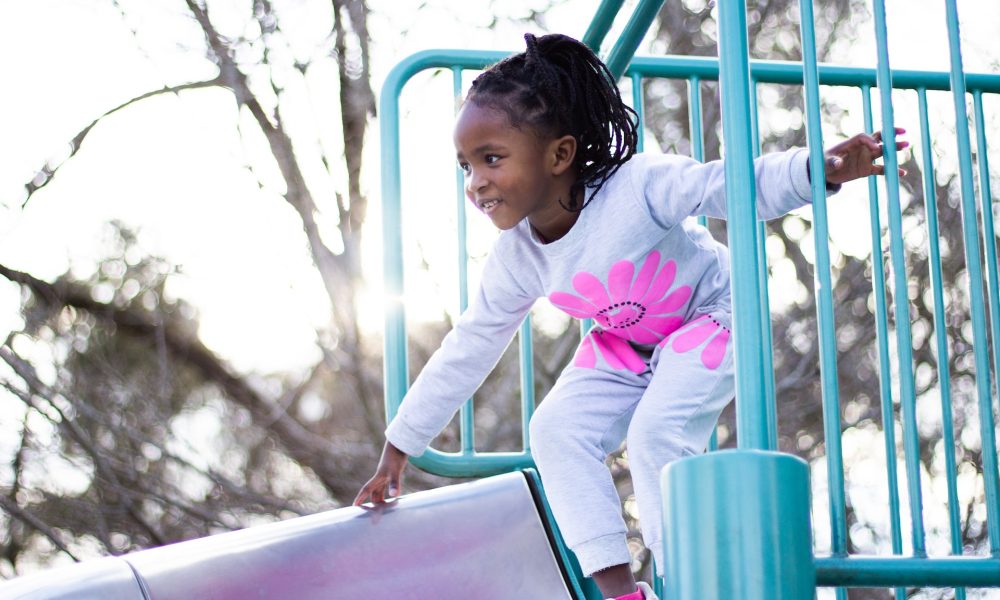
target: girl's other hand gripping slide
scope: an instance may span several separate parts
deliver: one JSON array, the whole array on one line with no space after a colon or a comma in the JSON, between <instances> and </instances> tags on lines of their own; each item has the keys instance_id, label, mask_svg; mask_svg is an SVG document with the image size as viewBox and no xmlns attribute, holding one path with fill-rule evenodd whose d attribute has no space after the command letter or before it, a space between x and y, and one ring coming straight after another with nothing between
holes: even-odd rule
<instances>
[{"instance_id":1,"label":"girl's other hand gripping slide","mask_svg":"<svg viewBox=\"0 0 1000 600\"><path fill-rule=\"evenodd\" d=\"M874 175L884 175L885 166L873 162L884 155L884 150L880 132L876 132L872 135L861 133L828 149L825 153L825 166L827 183L831 185L838 185L852 180ZM897 152L909 146L907 141L897 139L896 144ZM904 128L895 128L896 137L905 133ZM899 169L900 175L905 175L905 170Z\"/></svg>"},{"instance_id":2,"label":"girl's other hand gripping slide","mask_svg":"<svg viewBox=\"0 0 1000 600\"><path fill-rule=\"evenodd\" d=\"M353 502L353 506L359 506L369 500L376 504L384 503L388 499L399 495L402 487L402 475L408 460L408 456L387 441L375 474L362 488Z\"/></svg>"}]
</instances>

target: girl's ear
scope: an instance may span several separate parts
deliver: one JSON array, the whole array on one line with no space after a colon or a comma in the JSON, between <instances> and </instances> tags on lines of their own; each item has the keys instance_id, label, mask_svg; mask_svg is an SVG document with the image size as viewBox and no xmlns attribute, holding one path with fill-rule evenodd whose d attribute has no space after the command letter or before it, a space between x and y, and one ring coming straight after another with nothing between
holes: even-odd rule
<instances>
[{"instance_id":1,"label":"girl's ear","mask_svg":"<svg viewBox=\"0 0 1000 600\"><path fill-rule=\"evenodd\" d=\"M573 165L577 148L577 142L574 136L566 135L550 141L549 147L551 162L551 171L553 175L557 176L562 174Z\"/></svg>"}]
</instances>

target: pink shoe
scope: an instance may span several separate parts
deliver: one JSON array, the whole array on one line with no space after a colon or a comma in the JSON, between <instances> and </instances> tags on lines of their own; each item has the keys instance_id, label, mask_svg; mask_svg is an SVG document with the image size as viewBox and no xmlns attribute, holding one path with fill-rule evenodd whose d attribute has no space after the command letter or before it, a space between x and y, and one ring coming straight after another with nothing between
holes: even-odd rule
<instances>
[{"instance_id":1,"label":"pink shoe","mask_svg":"<svg viewBox=\"0 0 1000 600\"><path fill-rule=\"evenodd\" d=\"M649 585L644 582L637 582L638 591L642 593L644 600L659 600ZM609 600L617 600L615 599L606 599Z\"/></svg>"},{"instance_id":2,"label":"pink shoe","mask_svg":"<svg viewBox=\"0 0 1000 600\"><path fill-rule=\"evenodd\" d=\"M643 593L645 600L659 600L659 599L648 584L644 582L638 582L637 584L639 588Z\"/></svg>"}]
</instances>

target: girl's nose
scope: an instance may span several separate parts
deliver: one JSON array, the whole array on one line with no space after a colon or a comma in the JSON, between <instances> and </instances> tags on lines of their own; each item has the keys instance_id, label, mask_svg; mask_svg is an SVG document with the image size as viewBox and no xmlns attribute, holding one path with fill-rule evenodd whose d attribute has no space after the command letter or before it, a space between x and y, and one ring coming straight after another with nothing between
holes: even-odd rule
<instances>
[{"instance_id":1,"label":"girl's nose","mask_svg":"<svg viewBox=\"0 0 1000 600\"><path fill-rule=\"evenodd\" d=\"M486 179L479 174L474 170L471 170L466 176L465 186L467 194L474 196L479 191L485 188L486 184Z\"/></svg>"}]
</instances>

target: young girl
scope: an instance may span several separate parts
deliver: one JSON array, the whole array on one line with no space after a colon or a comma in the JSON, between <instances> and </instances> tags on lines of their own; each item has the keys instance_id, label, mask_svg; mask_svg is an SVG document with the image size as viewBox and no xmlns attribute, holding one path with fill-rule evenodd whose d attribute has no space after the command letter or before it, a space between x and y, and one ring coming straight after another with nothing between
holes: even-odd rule
<instances>
[{"instance_id":1,"label":"young girl","mask_svg":"<svg viewBox=\"0 0 1000 600\"><path fill-rule=\"evenodd\" d=\"M527 50L503 60L475 78L453 132L469 200L503 230L487 260L478 294L413 384L386 433L387 441L375 476L359 491L355 505L399 494L406 456L419 456L492 369L537 298L544 297L575 318L592 318L595 324L530 421L531 449L556 521L586 575L592 576L606 597L641 600L654 598L648 586L634 581L619 497L605 460L625 439L644 541L662 569L659 472L667 462L703 451L720 413L734 396L728 251L690 218L697 215L725 218L724 169L721 161L703 164L681 155L634 154L637 137L635 113L624 104L606 66L584 45L563 35L526 36ZM761 219L775 218L809 202L808 151L801 149L762 157L756 161L757 211ZM883 153L877 137L861 134L827 151L827 184L833 189L843 182L883 171L871 162Z\"/></svg>"}]
</instances>

